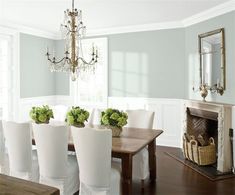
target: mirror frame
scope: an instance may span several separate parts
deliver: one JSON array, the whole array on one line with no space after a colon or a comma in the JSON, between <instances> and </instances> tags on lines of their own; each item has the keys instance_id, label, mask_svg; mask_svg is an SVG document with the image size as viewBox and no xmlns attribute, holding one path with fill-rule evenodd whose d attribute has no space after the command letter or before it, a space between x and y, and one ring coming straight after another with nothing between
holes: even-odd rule
<instances>
[{"instance_id":1,"label":"mirror frame","mask_svg":"<svg viewBox=\"0 0 235 195\"><path fill-rule=\"evenodd\" d=\"M226 64L225 49L225 39L224 28L219 28L221 29L218 29L208 32L198 35L198 42L200 66L200 83L201 85L205 85L205 83L202 83L202 77L203 79L202 70L202 65L203 67L202 58L202 39L206 37L211 36L216 34L221 33L222 37L221 48L221 63L222 63L220 67L221 72L220 72L222 84L221 86L223 89L224 91L226 88L226 71L225 73L226 68Z\"/></svg>"}]
</instances>

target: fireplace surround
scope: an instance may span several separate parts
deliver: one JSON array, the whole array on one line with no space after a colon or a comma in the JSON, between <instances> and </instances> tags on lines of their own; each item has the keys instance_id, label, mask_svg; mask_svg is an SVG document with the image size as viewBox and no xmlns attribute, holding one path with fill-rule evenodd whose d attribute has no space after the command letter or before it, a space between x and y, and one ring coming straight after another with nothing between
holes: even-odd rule
<instances>
[{"instance_id":1,"label":"fireplace surround","mask_svg":"<svg viewBox=\"0 0 235 195\"><path fill-rule=\"evenodd\" d=\"M231 171L232 167L232 161L231 148L229 134L229 130L232 126L232 109L233 105L209 102L205 102L189 100L184 103L183 129L182 136L184 132L185 133L193 134L196 136L199 134L205 134L214 138L217 146L217 170L223 173Z\"/></svg>"}]
</instances>

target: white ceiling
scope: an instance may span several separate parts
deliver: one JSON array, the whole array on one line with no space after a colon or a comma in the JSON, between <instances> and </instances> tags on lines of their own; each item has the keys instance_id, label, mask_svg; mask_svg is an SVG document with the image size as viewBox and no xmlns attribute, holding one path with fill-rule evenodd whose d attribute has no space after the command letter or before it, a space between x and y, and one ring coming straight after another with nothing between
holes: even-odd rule
<instances>
[{"instance_id":1,"label":"white ceiling","mask_svg":"<svg viewBox=\"0 0 235 195\"><path fill-rule=\"evenodd\" d=\"M199 13L229 1L230 0L75 0L75 7L83 11L83 21L87 27L88 30L94 30L123 27L139 25L143 25L157 23L161 23L181 21ZM60 24L62 21L64 10L71 7L71 0L0 0L0 19L3 24L14 24L21 25L53 33L58 33Z\"/></svg>"}]
</instances>

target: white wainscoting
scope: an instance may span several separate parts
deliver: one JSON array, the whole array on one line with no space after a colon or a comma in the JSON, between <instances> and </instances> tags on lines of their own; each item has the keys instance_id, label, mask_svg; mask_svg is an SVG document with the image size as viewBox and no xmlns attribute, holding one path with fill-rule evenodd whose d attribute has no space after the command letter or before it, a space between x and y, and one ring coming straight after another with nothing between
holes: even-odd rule
<instances>
[{"instance_id":1,"label":"white wainscoting","mask_svg":"<svg viewBox=\"0 0 235 195\"><path fill-rule=\"evenodd\" d=\"M30 120L29 113L30 109L34 106L44 105L48 105L52 106L57 105L66 105L70 106L71 104L70 97L68 96L59 96L54 95L56 96L46 96L27 98L21 98L19 102L19 111L17 119L20 121L26 121Z\"/></svg>"},{"instance_id":2,"label":"white wainscoting","mask_svg":"<svg viewBox=\"0 0 235 195\"><path fill-rule=\"evenodd\" d=\"M41 97L23 98L20 99L19 103L19 107L18 120L21 121L27 121L31 118L29 118L29 113L30 109L34 106L45 105L54 105L55 101L55 96L43 96Z\"/></svg>"},{"instance_id":3,"label":"white wainscoting","mask_svg":"<svg viewBox=\"0 0 235 195\"><path fill-rule=\"evenodd\" d=\"M177 147L181 147L181 137L183 105L183 100L177 99L167 99L151 98L119 97L108 97L108 107L111 107L123 110L130 109L142 109L151 110L155 112L154 126L155 129L163 129L164 133L157 139L157 144L160 145ZM44 97L22 98L21 97L20 102L19 109L20 107L19 118L20 121L25 121L30 120L29 116L29 112L32 106L45 105L52 105L50 106L59 105L63 105L72 106L72 101L70 96L42 96Z\"/></svg>"},{"instance_id":4,"label":"white wainscoting","mask_svg":"<svg viewBox=\"0 0 235 195\"><path fill-rule=\"evenodd\" d=\"M177 99L170 99L148 98L134 98L136 97L131 98L113 97L108 97L108 103L109 107L117 108L122 110L129 109L143 109L150 110L155 112L154 125L154 129L163 129L164 133L157 138L157 144L160 145L176 147L181 147L181 143L182 137L181 133L182 125L182 118L183 100Z\"/></svg>"}]
</instances>

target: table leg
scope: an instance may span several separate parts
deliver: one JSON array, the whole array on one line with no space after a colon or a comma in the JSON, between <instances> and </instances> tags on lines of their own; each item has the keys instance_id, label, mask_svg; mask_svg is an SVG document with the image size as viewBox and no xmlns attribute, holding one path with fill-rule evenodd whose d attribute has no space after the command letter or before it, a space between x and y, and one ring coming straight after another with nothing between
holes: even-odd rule
<instances>
[{"instance_id":1,"label":"table leg","mask_svg":"<svg viewBox=\"0 0 235 195\"><path fill-rule=\"evenodd\" d=\"M131 195L132 193L132 155L128 154L123 154L122 159L122 194L125 195Z\"/></svg>"},{"instance_id":2,"label":"table leg","mask_svg":"<svg viewBox=\"0 0 235 195\"><path fill-rule=\"evenodd\" d=\"M156 179L156 140L154 139L153 141L149 143L148 147L149 159L149 163L150 175L150 179L151 181L155 181Z\"/></svg>"}]
</instances>

